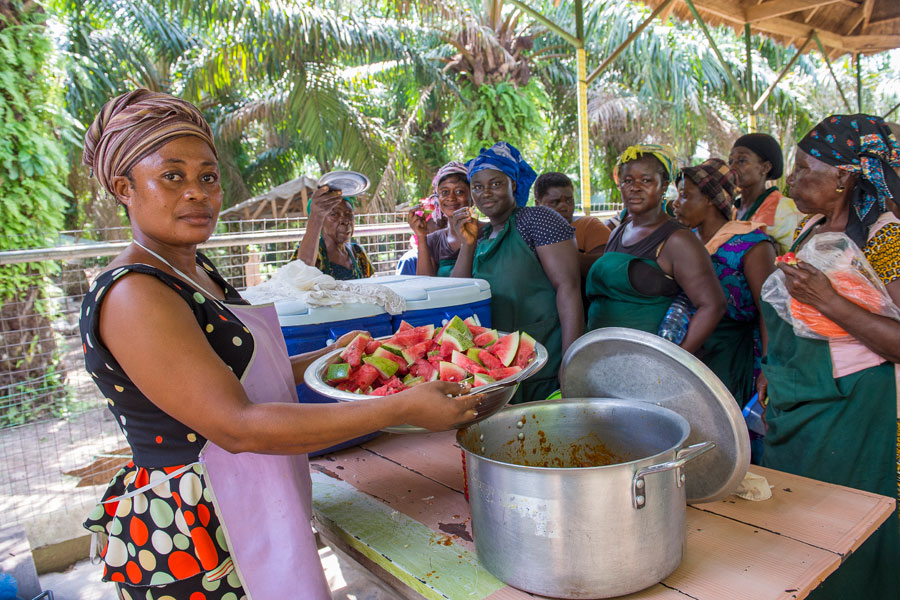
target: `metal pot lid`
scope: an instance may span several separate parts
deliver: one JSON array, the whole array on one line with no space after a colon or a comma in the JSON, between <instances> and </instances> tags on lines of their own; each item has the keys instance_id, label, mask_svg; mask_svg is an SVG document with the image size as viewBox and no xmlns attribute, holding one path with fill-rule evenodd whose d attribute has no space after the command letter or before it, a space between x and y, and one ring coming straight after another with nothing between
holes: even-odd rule
<instances>
[{"instance_id":1,"label":"metal pot lid","mask_svg":"<svg viewBox=\"0 0 900 600\"><path fill-rule=\"evenodd\" d=\"M360 173L351 171L332 171L320 177L317 184L319 186L328 186L332 189L339 189L344 197L355 196L362 193L368 189L370 185L369 179L364 175Z\"/></svg>"},{"instance_id":2,"label":"metal pot lid","mask_svg":"<svg viewBox=\"0 0 900 600\"><path fill-rule=\"evenodd\" d=\"M654 334L627 328L601 328L582 336L569 347L562 361L561 389L563 398L605 397L644 401L668 408L682 415L691 424L691 433L685 445L708 441L716 442L716 448L686 465L686 494L688 502L695 503L716 501L730 495L740 484L749 466L750 453L749 438L743 417L737 403L725 386L702 361L678 346Z\"/></svg>"}]
</instances>

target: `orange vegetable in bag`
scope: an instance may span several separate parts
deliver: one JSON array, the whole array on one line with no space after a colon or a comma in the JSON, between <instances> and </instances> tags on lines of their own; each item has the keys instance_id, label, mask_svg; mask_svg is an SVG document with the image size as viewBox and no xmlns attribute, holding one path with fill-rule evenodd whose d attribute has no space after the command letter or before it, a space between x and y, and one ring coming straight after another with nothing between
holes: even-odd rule
<instances>
[{"instance_id":1,"label":"orange vegetable in bag","mask_svg":"<svg viewBox=\"0 0 900 600\"><path fill-rule=\"evenodd\" d=\"M854 303L871 312L878 314L882 308L883 300L880 292L863 275L856 271L842 271L833 273L829 277L832 285L838 293ZM849 335L845 330L826 317L812 306L801 302L792 297L790 305L792 316L808 327L811 331L826 337L843 337Z\"/></svg>"}]
</instances>

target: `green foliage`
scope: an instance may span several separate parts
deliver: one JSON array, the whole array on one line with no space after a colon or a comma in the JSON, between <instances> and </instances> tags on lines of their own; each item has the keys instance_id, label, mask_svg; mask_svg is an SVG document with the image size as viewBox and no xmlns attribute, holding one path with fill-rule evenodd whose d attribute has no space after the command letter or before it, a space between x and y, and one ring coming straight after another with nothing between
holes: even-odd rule
<instances>
[{"instance_id":1,"label":"green foliage","mask_svg":"<svg viewBox=\"0 0 900 600\"><path fill-rule=\"evenodd\" d=\"M54 87L52 77L48 77L52 47L45 33L44 16L33 3L29 3L32 12L22 14L19 23L10 23L8 18L0 16L0 200L4 209L0 213L0 249L43 247L52 244L61 225L68 191L63 182L66 174L65 156L57 131L65 126L54 106L59 104L59 90ZM15 299L20 290L27 288L33 273L50 274L49 264L29 263L0 267L0 300L7 302Z\"/></svg>"},{"instance_id":2,"label":"green foliage","mask_svg":"<svg viewBox=\"0 0 900 600\"><path fill-rule=\"evenodd\" d=\"M6 12L0 16L0 202L2 206L0 213L0 250L51 246L63 222L67 189L63 183L66 173L66 159L58 133L66 127L54 107L60 105L59 92L52 77L51 44L46 35L43 15L36 3L7 2ZM3 324L0 359L0 425L17 423L38 404L52 403L55 393L46 394L35 390L34 386L58 389L59 377L55 369L57 357L56 340L49 323L54 312L43 284L54 271L53 263L27 263L0 266L0 320Z\"/></svg>"},{"instance_id":3,"label":"green foliage","mask_svg":"<svg viewBox=\"0 0 900 600\"><path fill-rule=\"evenodd\" d=\"M545 112L549 107L549 100L539 80L533 78L525 86L517 87L506 81L492 85L484 84L476 88L468 83L463 84L462 91L467 103L459 103L452 112L450 123L453 139L465 158L475 157L482 147L488 147L499 141L505 141L527 153L540 147L546 128Z\"/></svg>"}]
</instances>

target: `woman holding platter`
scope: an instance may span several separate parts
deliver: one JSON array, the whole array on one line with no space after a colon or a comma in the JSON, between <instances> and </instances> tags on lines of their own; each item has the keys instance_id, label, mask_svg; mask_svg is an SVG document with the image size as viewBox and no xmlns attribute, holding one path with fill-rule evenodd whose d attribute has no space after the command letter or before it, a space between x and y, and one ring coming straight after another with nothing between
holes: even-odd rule
<instances>
[{"instance_id":1,"label":"woman holding platter","mask_svg":"<svg viewBox=\"0 0 900 600\"><path fill-rule=\"evenodd\" d=\"M331 599L310 527L311 490L306 453L383 428L407 423L437 430L474 418L479 396L447 396L466 390L457 384L435 382L389 397L340 404L299 404L295 388L309 363L329 349L288 358L273 306L248 306L197 247L213 233L222 200L216 149L209 126L195 106L169 95L140 89L113 98L101 110L85 136L84 159L101 184L128 211L134 241L94 281L84 299L80 324L86 365L132 449L133 459L116 476L84 526L109 539L103 548L104 580L116 582L121 599L132 600L175 598L202 600L243 598L274 600L298 596L315 600ZM346 335L334 347L350 342Z\"/></svg>"}]
</instances>

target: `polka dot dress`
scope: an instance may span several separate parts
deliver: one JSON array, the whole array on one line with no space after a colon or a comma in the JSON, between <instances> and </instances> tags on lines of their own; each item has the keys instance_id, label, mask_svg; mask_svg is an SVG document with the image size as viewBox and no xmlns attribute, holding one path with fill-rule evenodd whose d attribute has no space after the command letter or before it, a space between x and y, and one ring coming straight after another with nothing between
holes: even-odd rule
<instances>
[{"instance_id":1,"label":"polka dot dress","mask_svg":"<svg viewBox=\"0 0 900 600\"><path fill-rule=\"evenodd\" d=\"M183 465L195 463L206 439L159 409L136 388L101 341L99 334L99 313L105 292L120 278L129 273L142 273L155 276L177 292L190 307L213 349L239 378L246 369L253 354L254 342L249 330L222 304L212 301L181 280L150 266L137 264L117 268L102 273L91 286L83 302L80 324L86 367L103 395L132 449L134 459L117 473L104 495L103 500L122 496L158 479L161 484L133 497L106 504L98 504L85 523L85 528L109 536L102 553L104 561L103 579L119 583L122 597L139 599L241 600L244 595L232 565L224 534L197 464L167 482L162 480ZM246 304L235 289L226 283L206 257L198 253L197 261L225 291L225 302Z\"/></svg>"}]
</instances>

